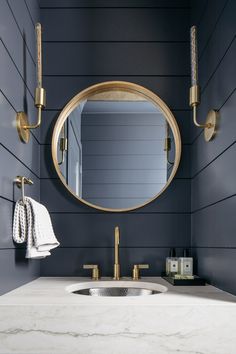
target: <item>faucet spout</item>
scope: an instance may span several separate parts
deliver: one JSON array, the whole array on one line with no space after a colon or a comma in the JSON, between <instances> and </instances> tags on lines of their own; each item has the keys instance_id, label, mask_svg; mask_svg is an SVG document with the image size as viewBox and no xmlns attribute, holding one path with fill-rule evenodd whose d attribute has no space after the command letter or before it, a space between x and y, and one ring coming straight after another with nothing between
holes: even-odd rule
<instances>
[{"instance_id":1,"label":"faucet spout","mask_svg":"<svg viewBox=\"0 0 236 354\"><path fill-rule=\"evenodd\" d=\"M119 280L120 278L120 272L119 255L119 251L120 233L119 228L117 225L115 228L115 251L114 270L114 274L113 279L115 280Z\"/></svg>"}]
</instances>

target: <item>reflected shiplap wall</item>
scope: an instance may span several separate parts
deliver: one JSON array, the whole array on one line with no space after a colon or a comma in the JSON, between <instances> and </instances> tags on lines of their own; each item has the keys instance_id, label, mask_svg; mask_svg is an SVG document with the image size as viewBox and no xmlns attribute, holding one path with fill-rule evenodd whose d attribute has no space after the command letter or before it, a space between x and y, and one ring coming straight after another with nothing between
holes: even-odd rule
<instances>
[{"instance_id":1,"label":"reflected shiplap wall","mask_svg":"<svg viewBox=\"0 0 236 354\"><path fill-rule=\"evenodd\" d=\"M41 0L41 15L44 32L44 80L47 91L47 108L43 116L43 124L41 132L41 201L49 208L56 233L61 243L61 247L53 251L51 256L41 262L41 275L89 275L82 268L83 263L100 263L102 275L110 275L112 271L114 236L114 227L119 224L121 231L121 254L122 274L130 275L133 263L150 263L150 270L143 273L159 275L164 268L164 261L170 247L182 248L190 246L190 188L189 153L190 149L188 93L189 81L189 18L190 10L188 1L156 0L130 0L120 1L101 0L97 1L69 0ZM181 165L176 177L165 193L157 200L151 204L134 212L117 214L100 212L79 203L63 188L54 171L50 154L52 130L59 112L70 98L89 85L108 80L124 80L140 84L154 91L168 104L173 111L179 124L183 141L183 155Z\"/></svg>"},{"instance_id":2,"label":"reflected shiplap wall","mask_svg":"<svg viewBox=\"0 0 236 354\"><path fill-rule=\"evenodd\" d=\"M38 132L31 136L30 142L27 146L20 142L14 125L15 121L16 112L22 110L26 110L31 117L35 118L34 100L33 98L35 86L35 51L34 24L39 18L39 5L37 0L0 0L0 79L0 147L0 294L10 290L27 282L33 279L39 275L39 261L26 261L24 257L25 255L25 249L14 244L12 240L12 220L14 203L20 195L17 189L13 184L13 179L18 175L24 175L31 178L34 182L34 186L28 188L27 193L31 196L39 200L40 196L40 184L39 180L40 174L39 170L40 166L39 156L40 152L39 137Z\"/></svg>"},{"instance_id":3,"label":"reflected shiplap wall","mask_svg":"<svg viewBox=\"0 0 236 354\"><path fill-rule=\"evenodd\" d=\"M192 205L192 245L198 261L198 273L208 279L217 286L229 292L236 293L235 269L236 265L236 224L235 220L236 206L236 171L235 167L236 145L236 122L235 118L236 110L236 67L235 63L236 53L236 23L235 19L236 7L236 0L230 0L226 1L220 0L218 1L193 1L192 16L192 23L197 24L199 29L200 81L202 89L202 102L200 108L199 116L203 118L211 107L219 110L220 118L218 133L216 139L209 143L204 142L203 133L198 129L192 129L192 137L193 141L191 149Z\"/></svg>"},{"instance_id":4,"label":"reflected shiplap wall","mask_svg":"<svg viewBox=\"0 0 236 354\"><path fill-rule=\"evenodd\" d=\"M164 149L164 143L166 136L166 122L162 113L150 102L130 102L92 101L85 104L82 115L82 128L83 184L82 192L83 198L90 203L108 208L122 209L144 204L156 195L165 186L167 179L167 158Z\"/></svg>"}]
</instances>

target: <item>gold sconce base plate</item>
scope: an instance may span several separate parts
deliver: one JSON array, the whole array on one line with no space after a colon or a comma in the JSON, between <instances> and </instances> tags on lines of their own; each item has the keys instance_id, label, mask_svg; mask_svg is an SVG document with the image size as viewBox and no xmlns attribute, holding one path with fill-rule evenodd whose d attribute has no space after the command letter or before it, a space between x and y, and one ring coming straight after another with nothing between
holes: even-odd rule
<instances>
[{"instance_id":1,"label":"gold sconce base plate","mask_svg":"<svg viewBox=\"0 0 236 354\"><path fill-rule=\"evenodd\" d=\"M23 112L18 112L16 117L16 121L17 129L20 139L23 143L28 143L29 141L30 135L30 131L29 129L25 129L24 127L29 125L29 123L27 115Z\"/></svg>"},{"instance_id":2,"label":"gold sconce base plate","mask_svg":"<svg viewBox=\"0 0 236 354\"><path fill-rule=\"evenodd\" d=\"M206 125L210 125L209 127L205 127L204 131L204 135L205 141L209 142L212 138L213 139L216 133L217 127L218 116L218 112L215 110L210 110L207 115L206 121Z\"/></svg>"}]
</instances>

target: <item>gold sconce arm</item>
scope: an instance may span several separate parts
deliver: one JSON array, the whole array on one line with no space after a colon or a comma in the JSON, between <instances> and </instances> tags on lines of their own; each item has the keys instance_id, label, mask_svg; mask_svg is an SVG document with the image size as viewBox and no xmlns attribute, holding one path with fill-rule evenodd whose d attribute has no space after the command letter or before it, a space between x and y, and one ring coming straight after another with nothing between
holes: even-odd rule
<instances>
[{"instance_id":1,"label":"gold sconce arm","mask_svg":"<svg viewBox=\"0 0 236 354\"><path fill-rule=\"evenodd\" d=\"M35 27L36 35L37 52L36 63L37 71L36 69L37 75L37 87L35 91L35 106L38 110L37 115L37 124L29 124L28 118L25 112L18 112L16 119L16 125L18 133L20 140L24 143L28 143L30 135L30 130L38 128L41 124L42 110L46 105L46 92L44 88L42 88L42 51L41 28L41 24L37 23Z\"/></svg>"},{"instance_id":2,"label":"gold sconce arm","mask_svg":"<svg viewBox=\"0 0 236 354\"><path fill-rule=\"evenodd\" d=\"M216 128L218 117L218 112L215 110L210 110L207 115L205 122L206 123L199 123L197 119L197 107L200 103L200 86L198 85L193 85L190 89L190 93L189 104L192 108L193 112L193 119L194 125L198 127L198 128L202 128L204 129L204 133L205 141L210 141L214 136L216 132Z\"/></svg>"},{"instance_id":3,"label":"gold sconce arm","mask_svg":"<svg viewBox=\"0 0 236 354\"><path fill-rule=\"evenodd\" d=\"M57 163L59 164L57 165L62 165L64 163L65 159L65 154L67 150L67 147L68 143L66 138L64 137L60 139L60 145L61 157L61 161Z\"/></svg>"},{"instance_id":4,"label":"gold sconce arm","mask_svg":"<svg viewBox=\"0 0 236 354\"><path fill-rule=\"evenodd\" d=\"M37 87L35 91L35 106L38 110L37 119L37 123L33 125L26 125L22 127L25 129L34 129L38 128L41 124L41 121L42 109L45 108L46 104L46 92L44 88Z\"/></svg>"}]
</instances>

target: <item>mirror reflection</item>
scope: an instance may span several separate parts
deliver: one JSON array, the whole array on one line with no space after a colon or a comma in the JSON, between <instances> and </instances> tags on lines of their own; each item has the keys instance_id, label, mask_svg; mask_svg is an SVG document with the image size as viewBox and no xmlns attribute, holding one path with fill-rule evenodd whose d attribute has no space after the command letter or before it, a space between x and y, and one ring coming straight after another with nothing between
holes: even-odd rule
<instances>
[{"instance_id":1,"label":"mirror reflection","mask_svg":"<svg viewBox=\"0 0 236 354\"><path fill-rule=\"evenodd\" d=\"M171 128L161 109L146 99L142 95L113 89L113 90L91 95L85 100L78 102L65 121L60 131L57 147L57 159L61 174L64 178L68 186L76 196L85 201L101 208L110 209L129 209L146 204L149 200L154 198L165 188L173 167L175 156L175 145Z\"/></svg>"}]
</instances>

